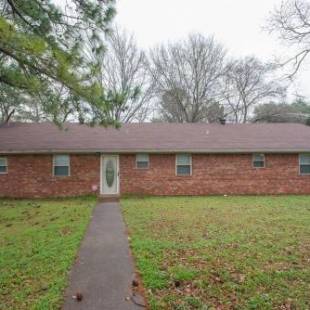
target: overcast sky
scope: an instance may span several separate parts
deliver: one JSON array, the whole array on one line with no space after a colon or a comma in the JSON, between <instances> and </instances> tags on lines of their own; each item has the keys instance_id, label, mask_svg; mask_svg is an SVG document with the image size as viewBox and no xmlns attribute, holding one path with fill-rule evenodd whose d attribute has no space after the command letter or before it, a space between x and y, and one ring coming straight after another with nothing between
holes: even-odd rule
<instances>
[{"instance_id":1,"label":"overcast sky","mask_svg":"<svg viewBox=\"0 0 310 310\"><path fill-rule=\"evenodd\" d=\"M287 48L284 46L272 36L262 29L266 24L266 20L273 8L281 3L281 0L193 0L189 1L181 0L117 0L117 12L116 23L130 32L134 33L136 39L140 47L146 49L163 42L173 41L185 37L190 33L197 32L208 35L213 34L215 38L224 44L228 50L231 56L236 56L255 55L263 60L272 60L274 56L281 56L285 55ZM297 91L301 94L306 95L310 97L310 90L308 86L310 82L310 63L299 76L298 80L291 89L291 93Z\"/></svg>"}]
</instances>

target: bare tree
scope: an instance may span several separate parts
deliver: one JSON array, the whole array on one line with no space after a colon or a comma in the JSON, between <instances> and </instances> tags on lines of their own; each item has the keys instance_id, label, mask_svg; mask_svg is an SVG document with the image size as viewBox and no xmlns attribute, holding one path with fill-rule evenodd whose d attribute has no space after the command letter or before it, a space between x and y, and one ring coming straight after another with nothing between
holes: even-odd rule
<instances>
[{"instance_id":1,"label":"bare tree","mask_svg":"<svg viewBox=\"0 0 310 310\"><path fill-rule=\"evenodd\" d=\"M111 124L115 122L126 123L134 121L143 121L148 117L148 113L152 96L152 90L145 52L139 50L133 37L132 36L120 31L117 28L107 36L105 44L98 43L98 40L92 40L92 36L88 38L88 45L85 51L85 56L88 61L95 64L91 70L92 78L96 80L105 90L104 99L101 104L91 105L80 97L71 94L63 87L59 87L53 86L53 95L48 91L34 97L30 100L16 100L7 96L6 106L0 102L0 117L4 119L14 106L14 120L31 121L36 122L46 120L53 121L59 125L68 120L79 120L80 123L103 123L108 120ZM102 46L106 46L107 50L102 49ZM0 99L2 95L0 88ZM107 103L109 107L107 110Z\"/></svg>"},{"instance_id":2,"label":"bare tree","mask_svg":"<svg viewBox=\"0 0 310 310\"><path fill-rule=\"evenodd\" d=\"M290 47L294 47L296 51L294 56L281 63L281 65L286 65L291 64L294 68L288 77L293 77L298 71L310 52L310 2L305 0L284 0L279 8L275 9L269 19L267 29L271 32L277 33L279 35L279 39Z\"/></svg>"},{"instance_id":3,"label":"bare tree","mask_svg":"<svg viewBox=\"0 0 310 310\"><path fill-rule=\"evenodd\" d=\"M107 50L102 53L102 57L98 57L98 53L92 56L97 58L99 67L97 73L97 78L106 91L106 98L111 104L110 114L109 118L118 122L125 123L136 121L140 122L144 121L148 117L148 113L152 96L152 89L151 80L148 71L147 59L145 53L138 48L133 36L128 34L124 31L120 31L116 26L111 33L107 36ZM100 119L101 113L100 106L92 110L95 117ZM94 48L91 46L90 55Z\"/></svg>"},{"instance_id":4,"label":"bare tree","mask_svg":"<svg viewBox=\"0 0 310 310\"><path fill-rule=\"evenodd\" d=\"M163 45L151 51L150 56L150 72L152 76L158 101L158 110L159 118L165 121L176 122L193 122L208 121L208 116L211 106L214 115L214 105L218 102L218 98L220 94L220 80L223 74L224 65L225 51L222 45L216 42L213 37L205 37L199 34L192 34L187 40L169 44L166 46Z\"/></svg>"},{"instance_id":5,"label":"bare tree","mask_svg":"<svg viewBox=\"0 0 310 310\"><path fill-rule=\"evenodd\" d=\"M281 86L279 82L276 81L273 75L274 68L272 66L264 64L254 57L246 57L239 60L231 61L227 66L226 74L224 78L223 95L224 98L222 102L225 107L225 114L229 117L230 121L237 123L245 123L249 120L254 107L272 99L282 98L285 93L285 88Z\"/></svg>"}]
</instances>

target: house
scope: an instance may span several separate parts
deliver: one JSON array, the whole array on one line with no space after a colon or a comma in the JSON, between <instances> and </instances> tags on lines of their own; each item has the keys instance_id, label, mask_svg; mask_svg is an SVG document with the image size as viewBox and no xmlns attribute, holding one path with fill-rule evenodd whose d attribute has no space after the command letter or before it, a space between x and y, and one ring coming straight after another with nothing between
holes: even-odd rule
<instances>
[{"instance_id":1,"label":"house","mask_svg":"<svg viewBox=\"0 0 310 310\"><path fill-rule=\"evenodd\" d=\"M9 123L0 127L0 197L28 197L71 196L95 193L101 195L138 194L163 195L206 195L229 194L310 194L310 127L298 124L176 124L145 123L124 125L119 129L88 126L70 123L66 123L61 130L52 123Z\"/></svg>"}]
</instances>

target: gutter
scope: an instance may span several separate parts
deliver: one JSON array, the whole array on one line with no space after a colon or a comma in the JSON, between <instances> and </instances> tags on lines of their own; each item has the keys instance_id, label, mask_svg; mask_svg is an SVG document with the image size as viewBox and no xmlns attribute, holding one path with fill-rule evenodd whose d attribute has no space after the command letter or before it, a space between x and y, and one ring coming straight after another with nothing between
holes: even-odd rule
<instances>
[{"instance_id":1,"label":"gutter","mask_svg":"<svg viewBox=\"0 0 310 310\"><path fill-rule=\"evenodd\" d=\"M51 149L29 150L0 150L0 154L4 155L33 154L98 154L134 154L138 153L161 154L173 154L180 153L203 154L239 154L258 153L287 154L306 153L310 153L310 148L306 149L223 149L214 149L210 150L206 149L165 149L161 150L157 149Z\"/></svg>"}]
</instances>

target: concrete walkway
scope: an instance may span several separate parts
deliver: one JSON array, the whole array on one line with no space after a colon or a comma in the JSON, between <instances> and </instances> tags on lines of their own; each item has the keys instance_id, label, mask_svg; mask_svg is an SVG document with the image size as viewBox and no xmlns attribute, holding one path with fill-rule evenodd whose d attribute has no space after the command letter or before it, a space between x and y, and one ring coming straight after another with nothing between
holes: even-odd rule
<instances>
[{"instance_id":1,"label":"concrete walkway","mask_svg":"<svg viewBox=\"0 0 310 310\"><path fill-rule=\"evenodd\" d=\"M92 219L80 249L78 258L70 274L70 284L66 291L65 295L64 310L120 310L143 309L132 301L133 300L143 304L143 298L138 295L133 298L132 281L134 278L134 266L129 251L127 236L125 232L125 227L120 210L119 203L101 203L97 205L93 213ZM78 293L82 294L82 300L80 301L73 297Z\"/></svg>"}]
</instances>

